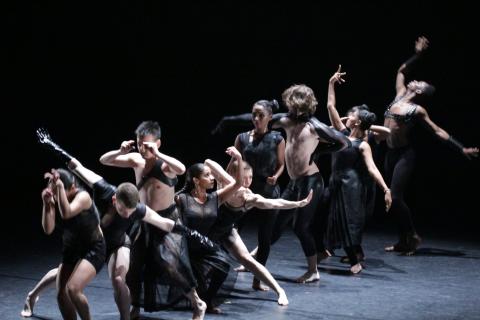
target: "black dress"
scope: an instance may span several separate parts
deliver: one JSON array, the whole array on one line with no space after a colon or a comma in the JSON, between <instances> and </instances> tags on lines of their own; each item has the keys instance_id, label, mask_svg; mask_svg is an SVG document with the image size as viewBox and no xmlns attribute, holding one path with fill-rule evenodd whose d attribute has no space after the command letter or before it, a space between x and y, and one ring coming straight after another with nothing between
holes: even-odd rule
<instances>
[{"instance_id":1,"label":"black dress","mask_svg":"<svg viewBox=\"0 0 480 320\"><path fill-rule=\"evenodd\" d=\"M330 248L349 248L360 245L362 240L362 234L365 222L367 200L368 182L368 172L366 166L359 149L362 140L358 139L351 142L352 146L347 148L332 155L332 171L329 185L330 197L330 212L328 220L327 235L327 242Z\"/></svg>"}]
</instances>

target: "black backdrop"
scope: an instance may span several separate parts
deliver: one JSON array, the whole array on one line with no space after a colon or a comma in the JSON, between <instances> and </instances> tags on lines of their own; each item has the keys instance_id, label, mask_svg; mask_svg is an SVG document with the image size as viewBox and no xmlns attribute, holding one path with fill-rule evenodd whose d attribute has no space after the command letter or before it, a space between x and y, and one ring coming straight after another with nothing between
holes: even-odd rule
<instances>
[{"instance_id":1,"label":"black backdrop","mask_svg":"<svg viewBox=\"0 0 480 320\"><path fill-rule=\"evenodd\" d=\"M476 23L473 9L466 3L458 1L443 4L436 1L390 2L372 1L340 2L336 4L292 1L286 4L207 2L181 6L173 1L111 1L111 2L13 1L5 12L8 29L2 45L6 50L2 107L3 171L4 175L3 202L4 236L13 235L26 239L40 232L42 173L50 167L61 165L36 145L34 130L39 126L46 126L57 141L86 165L115 183L134 179L131 170L104 167L97 161L101 153L119 147L122 140L134 138L133 131L140 122L148 119L157 120L163 128L162 151L178 158L188 165L210 157L224 163L228 160L222 151L232 143L236 132L213 137L209 133L222 115L248 112L255 100L280 98L281 92L292 83L305 83L315 90L319 104L316 116L327 123L326 104L327 80L341 62L348 82L338 89L338 106L341 112L353 104L367 103L381 119L384 108L393 99L396 68L413 53L414 41L420 35L428 36L431 43L427 56L416 70L414 77L432 82L437 88L436 96L427 108L434 121L467 145L479 145L476 68L478 56L473 50L478 39L473 29ZM467 161L424 130L417 130L416 137L419 147L418 163L413 183L408 195L417 220L424 223L424 228L436 228L446 224L458 232L473 230L478 208L479 161ZM321 169L326 178L329 173L329 160L327 156Z\"/></svg>"}]
</instances>

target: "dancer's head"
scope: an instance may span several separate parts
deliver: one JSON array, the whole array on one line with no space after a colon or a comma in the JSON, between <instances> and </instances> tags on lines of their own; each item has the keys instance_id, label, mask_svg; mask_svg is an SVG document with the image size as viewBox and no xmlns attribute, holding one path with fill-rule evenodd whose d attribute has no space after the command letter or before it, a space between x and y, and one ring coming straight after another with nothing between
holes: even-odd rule
<instances>
[{"instance_id":1,"label":"dancer's head","mask_svg":"<svg viewBox=\"0 0 480 320\"><path fill-rule=\"evenodd\" d=\"M152 121L144 121L136 128L135 132L137 139L137 147L139 152L143 158L147 159L155 157L155 156L149 149L145 147L144 142L152 142L156 144L158 149L161 144L161 130L160 126L158 122Z\"/></svg>"},{"instance_id":2,"label":"dancer's head","mask_svg":"<svg viewBox=\"0 0 480 320\"><path fill-rule=\"evenodd\" d=\"M188 168L186 173L185 184L181 192L185 192L189 193L193 190L206 190L210 189L214 187L214 178L209 167L204 165L203 163L196 163Z\"/></svg>"},{"instance_id":3,"label":"dancer's head","mask_svg":"<svg viewBox=\"0 0 480 320\"><path fill-rule=\"evenodd\" d=\"M135 211L136 207L140 200L139 193L137 187L131 183L127 182L119 185L115 193L112 197L113 204L118 214L123 217L127 218Z\"/></svg>"},{"instance_id":4,"label":"dancer's head","mask_svg":"<svg viewBox=\"0 0 480 320\"><path fill-rule=\"evenodd\" d=\"M376 116L374 113L370 112L368 106L364 105L355 106L350 109L347 114L347 118L346 127L350 129L358 128L363 131L369 129L372 124L376 121Z\"/></svg>"},{"instance_id":5,"label":"dancer's head","mask_svg":"<svg viewBox=\"0 0 480 320\"><path fill-rule=\"evenodd\" d=\"M250 164L242 159L242 169L244 170L242 186L246 188L249 188L252 182L253 178L253 170ZM236 176L239 165L238 161L234 160L228 169L227 173L233 177L235 177Z\"/></svg>"},{"instance_id":6,"label":"dancer's head","mask_svg":"<svg viewBox=\"0 0 480 320\"><path fill-rule=\"evenodd\" d=\"M61 168L54 170L58 173L59 177L63 184L67 198L70 201L74 198L79 188L79 186L78 182L73 174L67 170Z\"/></svg>"},{"instance_id":7,"label":"dancer's head","mask_svg":"<svg viewBox=\"0 0 480 320\"><path fill-rule=\"evenodd\" d=\"M412 97L412 101L418 104L421 104L426 101L432 97L435 91L435 87L432 85L424 81L420 81L412 80L414 81L410 81L407 85L407 90L410 92L415 93L415 95L413 99Z\"/></svg>"},{"instance_id":8,"label":"dancer's head","mask_svg":"<svg viewBox=\"0 0 480 320\"><path fill-rule=\"evenodd\" d=\"M315 97L312 89L305 85L301 84L302 85L294 85L290 87L283 92L282 97L284 103L287 107L291 115L296 118L302 119L306 119L310 118L315 113L316 107L318 103Z\"/></svg>"},{"instance_id":9,"label":"dancer's head","mask_svg":"<svg viewBox=\"0 0 480 320\"><path fill-rule=\"evenodd\" d=\"M263 131L267 128L269 122L272 118L272 114L279 109L278 101L274 100L269 101L267 100L259 100L253 105L252 110L252 121L254 125L256 130Z\"/></svg>"}]
</instances>

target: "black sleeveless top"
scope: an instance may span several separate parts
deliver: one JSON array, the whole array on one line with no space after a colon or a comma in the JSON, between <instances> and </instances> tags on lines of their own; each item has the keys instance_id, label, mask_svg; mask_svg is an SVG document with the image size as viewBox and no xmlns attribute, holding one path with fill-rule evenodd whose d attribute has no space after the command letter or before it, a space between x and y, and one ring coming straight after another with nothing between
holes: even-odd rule
<instances>
[{"instance_id":1,"label":"black sleeveless top","mask_svg":"<svg viewBox=\"0 0 480 320\"><path fill-rule=\"evenodd\" d=\"M243 159L249 163L253 167L254 180L256 176L264 179L271 176L275 173L277 166L277 146L283 139L279 131L268 131L262 136L254 139L250 142L250 132L246 132L239 134L240 149Z\"/></svg>"},{"instance_id":2,"label":"black sleeveless top","mask_svg":"<svg viewBox=\"0 0 480 320\"><path fill-rule=\"evenodd\" d=\"M177 184L178 180L177 176L174 178L170 178L166 176L162 169L162 165L164 161L157 159L153 167L152 168L146 175L142 176L142 180L138 183L137 188L139 190L143 187L149 178L155 178L162 182L163 183L171 187L173 187Z\"/></svg>"}]
</instances>

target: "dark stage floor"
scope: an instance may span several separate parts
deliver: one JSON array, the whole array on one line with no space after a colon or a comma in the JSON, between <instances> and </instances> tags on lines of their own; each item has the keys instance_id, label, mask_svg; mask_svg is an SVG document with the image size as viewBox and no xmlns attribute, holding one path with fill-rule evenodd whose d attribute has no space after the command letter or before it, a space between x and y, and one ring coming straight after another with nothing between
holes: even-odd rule
<instances>
[{"instance_id":1,"label":"dark stage floor","mask_svg":"<svg viewBox=\"0 0 480 320\"><path fill-rule=\"evenodd\" d=\"M366 269L358 276L348 276L347 266L339 263L341 252L320 264L321 281L316 283L304 285L295 284L290 281L305 271L305 262L299 242L291 232L286 233L277 245L273 247L268 267L287 292L290 302L288 307L278 307L273 292L255 292L250 289L252 275L248 273L239 273L234 291L222 307L224 314L220 316L207 315L206 319L414 319L480 319L480 249L477 241L442 235L426 235L417 255L413 257L405 257L384 253L383 246L395 239L393 235L372 231L365 235ZM10 246L0 252L0 319L21 319L20 313L25 296L46 271L55 266L59 260L60 249L57 243L46 237L40 237L38 241L34 241L30 250L26 245L16 248ZM94 320L119 319L113 299L112 290L104 267L100 274L86 290ZM54 296L54 290L48 290L40 299L35 309L36 319L61 319ZM190 319L191 311L168 311L144 315L146 319ZM251 229L243 233L250 248L255 238Z\"/></svg>"}]
</instances>

